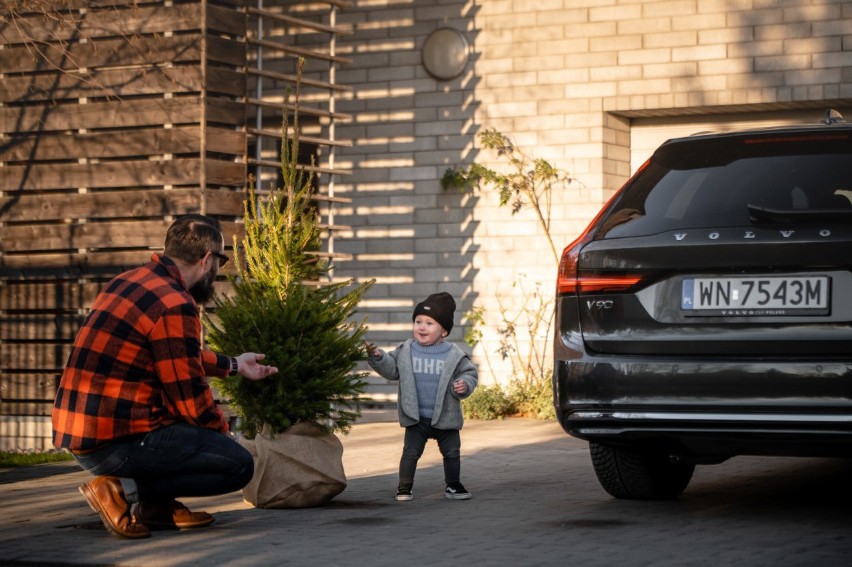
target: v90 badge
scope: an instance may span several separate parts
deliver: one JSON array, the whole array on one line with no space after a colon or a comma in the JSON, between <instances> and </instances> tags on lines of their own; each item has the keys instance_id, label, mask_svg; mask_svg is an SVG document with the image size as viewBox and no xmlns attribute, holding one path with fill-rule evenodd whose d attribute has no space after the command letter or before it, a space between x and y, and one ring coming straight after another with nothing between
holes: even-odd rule
<instances>
[{"instance_id":1,"label":"v90 badge","mask_svg":"<svg viewBox=\"0 0 852 567\"><path fill-rule=\"evenodd\" d=\"M614 301L612 300L587 300L586 302L588 310L596 310L594 311L603 310L607 310L612 308Z\"/></svg>"}]
</instances>

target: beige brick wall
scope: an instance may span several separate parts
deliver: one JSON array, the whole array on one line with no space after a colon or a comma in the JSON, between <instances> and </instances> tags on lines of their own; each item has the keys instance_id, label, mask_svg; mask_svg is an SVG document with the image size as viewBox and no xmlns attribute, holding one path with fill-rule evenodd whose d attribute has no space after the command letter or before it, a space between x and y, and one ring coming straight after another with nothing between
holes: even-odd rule
<instances>
[{"instance_id":1,"label":"beige brick wall","mask_svg":"<svg viewBox=\"0 0 852 567\"><path fill-rule=\"evenodd\" d=\"M338 211L337 221L353 227L335 246L354 255L353 262L339 264L336 276L378 280L360 310L369 317L371 339L386 347L409 336L411 308L424 295L440 290L452 292L460 303L458 316L475 305L486 307L490 322L483 345L474 350L486 383L490 381L485 352L499 380L507 380L511 371L496 356L499 305L521 273L552 295L556 267L534 216L525 210L513 216L490 191L468 196L442 192L438 181L447 167L478 161L500 169L501 161L479 147L475 134L485 128L497 128L523 149L571 173L578 181L554 197L552 230L560 248L574 239L603 203L630 174L630 131L639 117L717 115L849 106L852 99L852 3L843 1L783 0L490 0L482 2L360 0L355 8L342 11L340 21L354 30L339 46L339 52L355 61L339 73L339 81L355 86L353 97L340 103L339 110L355 115L351 124L338 128L338 136L354 140L353 146L338 152L337 161L353 168L353 176L337 181L337 192L353 198L352 206ZM470 61L463 75L448 81L433 80L420 64L420 49L429 33L442 26L463 31L471 45ZM450 336L459 342L462 328Z\"/></svg>"}]
</instances>

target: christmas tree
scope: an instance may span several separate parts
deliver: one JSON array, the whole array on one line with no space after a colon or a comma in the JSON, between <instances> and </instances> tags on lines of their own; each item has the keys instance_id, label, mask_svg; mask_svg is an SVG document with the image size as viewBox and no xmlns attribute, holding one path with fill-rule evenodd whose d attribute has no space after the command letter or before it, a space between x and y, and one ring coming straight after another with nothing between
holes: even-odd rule
<instances>
[{"instance_id":1,"label":"christmas tree","mask_svg":"<svg viewBox=\"0 0 852 567\"><path fill-rule=\"evenodd\" d=\"M208 342L216 351L229 353L258 352L266 354L265 364L276 366L280 372L263 380L251 381L238 375L214 381L214 386L236 410L240 418L240 431L253 438L262 428L265 434L279 434L298 422L311 422L327 431L347 431L360 414L358 402L364 388L366 372L354 372L356 364L366 356L362 347L365 321L354 322L358 303L373 281L354 286L352 281L327 283L330 264L318 254L321 246L321 230L318 213L312 199L313 161L307 170L298 166L299 125L295 110L292 131L285 114L281 147L281 168L284 185L259 198L252 183L245 204L245 235L241 246L235 241L234 250L236 273L228 276L234 293L215 297L215 317L205 318Z\"/></svg>"}]
</instances>

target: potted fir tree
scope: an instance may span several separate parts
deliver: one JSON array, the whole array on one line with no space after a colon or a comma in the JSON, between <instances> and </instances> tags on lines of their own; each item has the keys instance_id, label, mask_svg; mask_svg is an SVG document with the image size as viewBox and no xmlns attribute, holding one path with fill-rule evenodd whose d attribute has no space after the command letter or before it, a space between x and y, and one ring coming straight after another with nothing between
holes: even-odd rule
<instances>
[{"instance_id":1,"label":"potted fir tree","mask_svg":"<svg viewBox=\"0 0 852 567\"><path fill-rule=\"evenodd\" d=\"M364 322L353 322L357 304L372 282L355 286L351 282L325 283L330 265L317 254L321 243L321 230L311 194L312 172L297 168L299 127L295 112L292 137L285 115L281 149L284 186L259 199L252 186L245 204L245 235L241 245L234 244L236 274L229 276L234 293L215 298L215 319L206 317L207 339L213 348L221 352L265 352L264 363L279 367L279 373L259 382L234 376L214 382L216 387L237 412L244 443L255 456L256 474L244 491L245 500L259 507L303 507L323 504L344 490L346 481L342 466L342 446L334 431L346 432L360 414L357 403L365 385L365 373L354 372L357 362L364 359L363 336L366 329Z\"/></svg>"}]
</instances>

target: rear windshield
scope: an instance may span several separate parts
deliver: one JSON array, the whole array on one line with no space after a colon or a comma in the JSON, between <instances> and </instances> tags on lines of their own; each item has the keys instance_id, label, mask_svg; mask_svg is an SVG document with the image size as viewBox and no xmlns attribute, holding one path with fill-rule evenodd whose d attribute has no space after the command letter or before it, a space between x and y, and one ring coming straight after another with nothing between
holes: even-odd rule
<instances>
[{"instance_id":1,"label":"rear windshield","mask_svg":"<svg viewBox=\"0 0 852 567\"><path fill-rule=\"evenodd\" d=\"M764 135L747 138L730 136L678 141L664 145L655 153L647 167L626 187L607 215L596 238L640 236L687 228L719 228L752 224L754 208L793 213L852 210L852 136L846 132L839 133L800 135Z\"/></svg>"}]
</instances>

